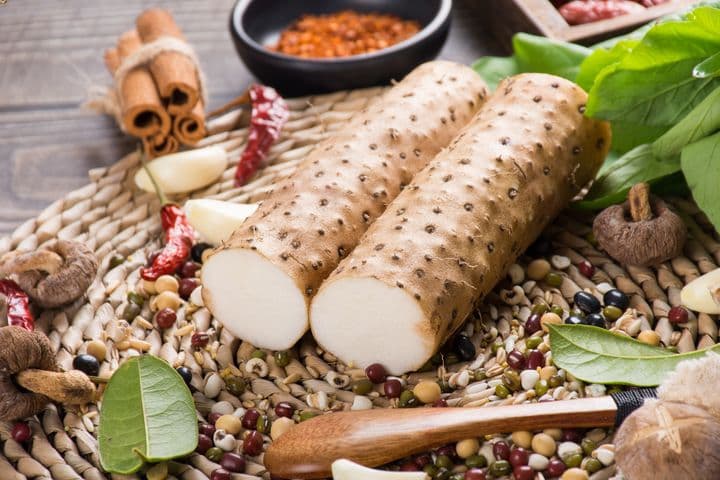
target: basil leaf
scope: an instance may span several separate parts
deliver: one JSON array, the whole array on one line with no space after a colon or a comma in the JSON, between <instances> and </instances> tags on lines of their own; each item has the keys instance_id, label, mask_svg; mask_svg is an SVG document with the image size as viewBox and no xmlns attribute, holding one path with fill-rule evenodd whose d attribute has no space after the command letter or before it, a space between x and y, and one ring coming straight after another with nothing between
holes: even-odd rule
<instances>
[{"instance_id":1,"label":"basil leaf","mask_svg":"<svg viewBox=\"0 0 720 480\"><path fill-rule=\"evenodd\" d=\"M688 145L682 150L681 159L682 170L684 174L695 201L700 208L707 216L716 229L720 229L720 204L718 200L718 185L720 185L720 132Z\"/></svg>"},{"instance_id":2,"label":"basil leaf","mask_svg":"<svg viewBox=\"0 0 720 480\"><path fill-rule=\"evenodd\" d=\"M699 64L695 66L692 73L695 78L706 78L720 74L720 53L717 53Z\"/></svg>"},{"instance_id":3,"label":"basil leaf","mask_svg":"<svg viewBox=\"0 0 720 480\"><path fill-rule=\"evenodd\" d=\"M662 160L653 155L651 145L643 144L625 154L619 159L603 168L589 192L583 200L574 204L577 208L593 210L604 208L610 205L624 201L627 193L634 184L641 182L653 182L680 170L680 159L676 157Z\"/></svg>"},{"instance_id":4,"label":"basil leaf","mask_svg":"<svg viewBox=\"0 0 720 480\"><path fill-rule=\"evenodd\" d=\"M684 147L720 129L720 88L716 88L684 118L653 143L653 154L660 158L664 158L679 155Z\"/></svg>"},{"instance_id":5,"label":"basil leaf","mask_svg":"<svg viewBox=\"0 0 720 480\"><path fill-rule=\"evenodd\" d=\"M508 57L499 57L487 56L479 59L471 66L477 73L481 75L492 91L495 90L498 84L505 78L515 75L521 71L514 56Z\"/></svg>"},{"instance_id":6,"label":"basil leaf","mask_svg":"<svg viewBox=\"0 0 720 480\"><path fill-rule=\"evenodd\" d=\"M701 100L720 84L720 78L699 79L692 76L692 70L696 65L720 51L720 36L713 29L720 21L720 10L709 7L699 7L689 14L687 20L664 23L652 27L638 45L620 61L603 69L596 79L588 97L587 114L596 118L659 126L671 126L688 114Z\"/></svg>"},{"instance_id":7,"label":"basil leaf","mask_svg":"<svg viewBox=\"0 0 720 480\"><path fill-rule=\"evenodd\" d=\"M707 349L683 354L676 354L660 348L650 346L625 336L613 333L601 328L581 325L550 325L550 344L554 365L564 369L580 380L591 383L632 385L637 386L655 386L660 384L668 373L674 370L678 363L684 360L702 358L709 351L720 351L720 344Z\"/></svg>"},{"instance_id":8,"label":"basil leaf","mask_svg":"<svg viewBox=\"0 0 720 480\"><path fill-rule=\"evenodd\" d=\"M195 407L190 391L178 373L164 361L151 355L130 358L118 368L109 381L103 397L98 435L101 465L111 473L130 474L139 470L145 461L156 462L187 455L195 450L198 440L198 429Z\"/></svg>"}]
</instances>

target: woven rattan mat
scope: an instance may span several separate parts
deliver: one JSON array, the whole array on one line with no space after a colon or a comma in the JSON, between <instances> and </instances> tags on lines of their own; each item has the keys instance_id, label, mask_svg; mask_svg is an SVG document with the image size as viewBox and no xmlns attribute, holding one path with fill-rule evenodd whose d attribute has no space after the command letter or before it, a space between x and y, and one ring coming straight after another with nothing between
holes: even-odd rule
<instances>
[{"instance_id":1,"label":"woven rattan mat","mask_svg":"<svg viewBox=\"0 0 720 480\"><path fill-rule=\"evenodd\" d=\"M138 191L132 180L141 159L133 152L109 167L89 171L90 183L62 198L0 240L0 255L12 250L28 251L56 238L84 241L97 255L102 265L85 298L62 310L46 310L37 319L37 328L48 334L62 368L71 369L74 356L85 351L86 343L96 338L105 341L108 352L99 376L109 377L122 361L145 351L164 359L174 366L187 365L193 372L194 395L199 415L205 418L211 410L224 413L239 407L255 408L275 419L273 405L286 400L300 410L331 411L351 409L355 395L348 386L351 380L364 377L364 372L342 365L306 337L293 349L291 363L282 369L267 355L268 374L262 377L243 368L256 348L229 336L204 307L188 304L180 308L176 326L167 330L154 329L148 301L130 326L134 348L118 341L125 327L121 315L127 303L127 292L138 289L139 271L149 253L160 248L159 203L154 195ZM590 215L565 213L544 233L552 242L552 251L542 255L564 279L559 288L526 279L525 270L532 254L524 256L463 328L477 348L478 356L474 361L458 362L456 357L428 372L412 374L404 378L410 386L425 378L445 379L452 391L445 396L450 406L491 406L536 401L535 391L520 389L504 400L496 396L494 386L503 374L507 352L524 341L523 321L529 317L532 303L558 304L568 311L573 294L582 288L598 295L614 286L630 295L632 310L614 326L635 335L641 330L654 329L666 345L674 345L681 353L716 343L718 330L714 316L691 314L686 325L673 326L666 317L671 306L678 305L681 286L720 263L720 244L710 224L691 201L673 198L671 202L684 217L691 233L683 255L656 268L623 268L593 246ZM291 115L280 139L271 150L270 163L252 182L238 189L233 186L234 167L246 140L249 112L238 108L208 122L209 135L201 145L217 144L228 150L232 163L217 183L192 195L244 203L261 201L276 180L290 173L315 144L341 126L351 115L378 95L383 89L368 89L288 100ZM0 479L66 479L144 478L141 474L126 477L106 474L100 469L97 439L98 407L92 404L76 410L50 405L30 422L34 437L24 446L11 439L10 424L0 422ZM203 455L194 454L182 461L171 462L169 478L207 479L218 466ZM602 386L589 387L576 380L568 379L545 394L557 400L605 393ZM223 388L217 394L218 372L228 368L247 379L249 387L238 399ZM235 480L269 478L262 464L262 455L249 459L246 474L234 474ZM212 340L206 349L194 353L190 345L190 336L196 330L209 332ZM368 396L377 408L396 406L396 402L372 391ZM612 443L611 431L591 431L598 444ZM590 279L581 274L577 265L587 260L596 268ZM597 479L612 477L616 468L611 464L591 477ZM124 256L125 262L109 270L111 257ZM472 373L483 366L488 378L478 381ZM488 345L496 342L500 336L504 344L493 353ZM521 294L507 295L514 285Z\"/></svg>"}]
</instances>

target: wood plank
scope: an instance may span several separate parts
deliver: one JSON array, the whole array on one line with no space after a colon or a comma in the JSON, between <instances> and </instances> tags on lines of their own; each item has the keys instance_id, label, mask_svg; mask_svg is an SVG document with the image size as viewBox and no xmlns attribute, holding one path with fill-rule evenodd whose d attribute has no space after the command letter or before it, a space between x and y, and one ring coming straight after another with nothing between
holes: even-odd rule
<instances>
[{"instance_id":1,"label":"wood plank","mask_svg":"<svg viewBox=\"0 0 720 480\"><path fill-rule=\"evenodd\" d=\"M78 109L90 84L105 85L111 80L102 63L102 51L115 42L119 34L131 27L137 14L149 6L163 6L171 9L186 35L197 51L208 78L211 108L221 105L244 90L252 78L235 53L228 31L228 19L233 0L130 0L121 2L70 0L51 2L44 0L8 0L0 9L0 166L4 167L0 181L0 235L5 234L55 200L70 191L87 183L87 169L110 165L134 148L134 140L122 135L109 118ZM479 24L481 12L470 6L473 0L457 0L450 35L440 57L468 64L480 55L500 52L500 47Z\"/></svg>"}]
</instances>

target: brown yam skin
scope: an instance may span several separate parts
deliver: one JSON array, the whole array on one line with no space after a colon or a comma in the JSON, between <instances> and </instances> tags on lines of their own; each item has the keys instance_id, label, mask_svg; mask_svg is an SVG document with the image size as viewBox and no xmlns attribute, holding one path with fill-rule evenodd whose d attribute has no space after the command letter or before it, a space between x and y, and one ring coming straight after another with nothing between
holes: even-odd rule
<instances>
[{"instance_id":1,"label":"brown yam skin","mask_svg":"<svg viewBox=\"0 0 720 480\"><path fill-rule=\"evenodd\" d=\"M385 214L375 221L351 255L343 261L322 287L344 277L370 277L405 290L418 301L427 321L421 334L437 347L463 323L477 300L493 288L520 254L537 238L544 228L595 175L610 147L609 125L583 116L587 95L583 90L567 80L544 74L524 74L503 81L478 114L450 145L423 169L388 208Z\"/></svg>"},{"instance_id":2,"label":"brown yam skin","mask_svg":"<svg viewBox=\"0 0 720 480\"><path fill-rule=\"evenodd\" d=\"M235 248L249 248L257 251L288 274L309 299L317 290L320 284L354 248L361 236L372 222L413 178L472 118L488 95L487 87L481 78L468 67L445 61L436 61L421 65L379 99L353 117L346 126L314 149L292 175L277 185L260 207L220 249ZM211 295L208 304L212 310Z\"/></svg>"}]
</instances>

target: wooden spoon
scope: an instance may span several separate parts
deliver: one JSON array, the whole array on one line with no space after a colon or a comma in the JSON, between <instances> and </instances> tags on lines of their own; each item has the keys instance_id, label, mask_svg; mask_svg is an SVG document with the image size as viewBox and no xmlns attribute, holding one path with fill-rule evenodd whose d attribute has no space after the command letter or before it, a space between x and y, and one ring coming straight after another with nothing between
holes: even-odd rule
<instances>
[{"instance_id":1,"label":"wooden spoon","mask_svg":"<svg viewBox=\"0 0 720 480\"><path fill-rule=\"evenodd\" d=\"M272 475L284 478L308 479L330 477L332 461L343 458L371 467L382 465L400 458L463 439L504 432L550 428L600 427L618 425L636 408L642 405L644 399L657 396L654 389L636 389L604 397L482 408L442 408L380 409L335 413L319 416L295 426L271 444L264 457L265 465Z\"/></svg>"}]
</instances>

